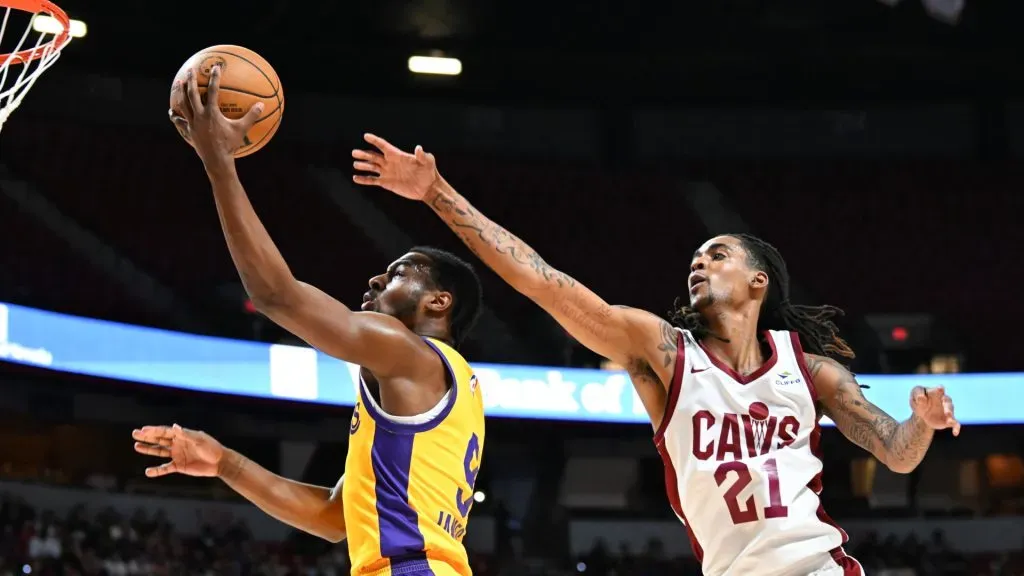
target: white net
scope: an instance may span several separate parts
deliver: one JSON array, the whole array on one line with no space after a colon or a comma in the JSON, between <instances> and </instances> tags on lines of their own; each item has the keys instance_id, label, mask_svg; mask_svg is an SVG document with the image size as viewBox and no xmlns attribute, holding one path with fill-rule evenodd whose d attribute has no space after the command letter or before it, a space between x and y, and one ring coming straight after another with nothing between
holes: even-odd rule
<instances>
[{"instance_id":1,"label":"white net","mask_svg":"<svg viewBox=\"0 0 1024 576\"><path fill-rule=\"evenodd\" d=\"M752 417L751 420L752 429L757 450L761 450L767 431L767 418L763 419L757 419Z\"/></svg>"},{"instance_id":2,"label":"white net","mask_svg":"<svg viewBox=\"0 0 1024 576\"><path fill-rule=\"evenodd\" d=\"M0 24L0 129L41 75L55 63L70 37L67 17L55 6L48 1L36 2L25 0L0 0L0 8L3 12L3 18Z\"/></svg>"}]
</instances>

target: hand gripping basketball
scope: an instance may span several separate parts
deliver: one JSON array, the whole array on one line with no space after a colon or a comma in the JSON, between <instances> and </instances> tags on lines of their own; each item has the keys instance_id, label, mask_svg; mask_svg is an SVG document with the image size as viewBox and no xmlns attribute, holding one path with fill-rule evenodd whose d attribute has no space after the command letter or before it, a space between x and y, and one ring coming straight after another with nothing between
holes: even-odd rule
<instances>
[{"instance_id":1,"label":"hand gripping basketball","mask_svg":"<svg viewBox=\"0 0 1024 576\"><path fill-rule=\"evenodd\" d=\"M244 145L246 135L260 117L264 106L262 102L255 103L243 117L233 120L226 117L219 108L220 66L214 66L211 72L211 77L205 100L200 95L194 70L188 70L183 95L175 97L176 105L169 112L170 118L186 141L190 142L205 163L232 159L233 153Z\"/></svg>"}]
</instances>

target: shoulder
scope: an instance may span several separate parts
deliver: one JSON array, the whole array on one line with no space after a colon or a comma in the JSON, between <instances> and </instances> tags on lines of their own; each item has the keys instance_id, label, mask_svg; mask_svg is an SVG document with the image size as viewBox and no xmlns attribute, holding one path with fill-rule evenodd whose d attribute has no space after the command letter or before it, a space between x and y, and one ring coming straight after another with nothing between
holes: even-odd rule
<instances>
[{"instance_id":1,"label":"shoulder","mask_svg":"<svg viewBox=\"0 0 1024 576\"><path fill-rule=\"evenodd\" d=\"M622 305L615 305L611 307L615 313L621 315L622 319L626 321L629 328L636 334L649 337L655 333L660 340L669 337L674 342L681 330L662 318L646 310Z\"/></svg>"},{"instance_id":2,"label":"shoulder","mask_svg":"<svg viewBox=\"0 0 1024 576\"><path fill-rule=\"evenodd\" d=\"M422 337L423 342L430 348L435 355L439 357L443 363L456 377L467 376L472 373L472 369L470 365L460 352L450 345L440 340L430 337Z\"/></svg>"},{"instance_id":3,"label":"shoulder","mask_svg":"<svg viewBox=\"0 0 1024 576\"><path fill-rule=\"evenodd\" d=\"M664 319L650 312L640 309L620 305L612 306L616 313L621 314L630 332L630 336L635 346L636 355L632 363L639 361L644 361L662 368L671 368L675 361L679 336L683 331Z\"/></svg>"},{"instance_id":4,"label":"shoulder","mask_svg":"<svg viewBox=\"0 0 1024 576\"><path fill-rule=\"evenodd\" d=\"M834 359L822 355L806 353L804 357L807 372L820 396L827 398L839 390L850 386L860 389L856 377L849 369Z\"/></svg>"}]
</instances>

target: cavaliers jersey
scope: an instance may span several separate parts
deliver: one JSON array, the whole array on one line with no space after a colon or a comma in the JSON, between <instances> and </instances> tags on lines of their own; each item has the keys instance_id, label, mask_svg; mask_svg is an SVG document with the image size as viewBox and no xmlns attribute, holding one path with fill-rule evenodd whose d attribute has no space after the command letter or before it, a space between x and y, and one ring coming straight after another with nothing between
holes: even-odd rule
<instances>
[{"instance_id":1,"label":"cavaliers jersey","mask_svg":"<svg viewBox=\"0 0 1024 576\"><path fill-rule=\"evenodd\" d=\"M344 516L353 575L395 576L409 574L432 574L436 576L472 575L463 541L484 445L484 414L482 394L472 369L460 354L443 342L424 338L444 362L452 387L438 406L424 417L397 417L384 414L360 378L360 396L353 413L343 489Z\"/></svg>"},{"instance_id":2,"label":"cavaliers jersey","mask_svg":"<svg viewBox=\"0 0 1024 576\"><path fill-rule=\"evenodd\" d=\"M667 492L673 509L688 530L692 547L706 576L789 576L862 574L860 566L841 549L849 537L824 512L820 499L822 468L816 391L807 370L798 334L775 330L764 333L773 353L761 368L747 376L740 375L713 357L688 331L679 331L676 369L669 390L664 419L654 438L665 463Z\"/></svg>"}]
</instances>

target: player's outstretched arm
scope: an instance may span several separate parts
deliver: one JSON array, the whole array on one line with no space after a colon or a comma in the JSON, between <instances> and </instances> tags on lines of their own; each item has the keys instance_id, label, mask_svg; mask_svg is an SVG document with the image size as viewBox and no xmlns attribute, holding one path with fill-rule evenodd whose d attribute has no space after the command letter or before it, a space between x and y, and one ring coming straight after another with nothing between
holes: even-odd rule
<instances>
[{"instance_id":1,"label":"player's outstretched arm","mask_svg":"<svg viewBox=\"0 0 1024 576\"><path fill-rule=\"evenodd\" d=\"M204 432L185 429L175 424L171 426L147 426L133 431L134 449L141 454L170 459L163 464L147 468L146 475L153 478L175 473L193 476L219 477L230 487L269 515L293 527L332 542L339 542L346 537L341 491L344 476L333 489L293 481L275 474L242 455L221 445L217 440Z\"/></svg>"},{"instance_id":2,"label":"player's outstretched arm","mask_svg":"<svg viewBox=\"0 0 1024 576\"><path fill-rule=\"evenodd\" d=\"M212 72L206 104L200 99L194 73L189 73L184 102L176 106L181 113L172 112L171 118L193 146L203 161L212 186L220 220L230 253L246 290L256 307L273 321L327 354L363 366L378 377L400 376L414 378L421 376L417 371L437 368L436 356L426 344L395 318L377 313L354 313L349 308L315 287L297 280L256 214L238 177L232 152L240 146L248 129L259 115L258 109L239 120L228 120L216 106L221 74L218 66Z\"/></svg>"},{"instance_id":3,"label":"player's outstretched arm","mask_svg":"<svg viewBox=\"0 0 1024 576\"><path fill-rule=\"evenodd\" d=\"M364 138L379 151L353 150L354 168L371 174L354 176L354 181L360 184L380 186L401 196L426 202L479 258L514 288L542 307L585 347L628 368L640 396L656 425L662 414L650 407L661 407L667 383L671 381L675 362L677 333L669 323L646 311L611 305L567 274L549 265L526 243L483 215L437 173L435 159L418 146L413 155L402 151L381 138L368 134Z\"/></svg>"},{"instance_id":4,"label":"player's outstretched arm","mask_svg":"<svg viewBox=\"0 0 1024 576\"><path fill-rule=\"evenodd\" d=\"M898 473L910 473L919 465L931 443L935 431L952 427L954 435L959 435L960 425L955 419L952 400L944 392L943 388L915 387L911 393L910 404L913 412L910 418L900 423L865 398L854 375L836 361L822 356L806 354L807 366L825 413L848 439L870 452L891 470Z\"/></svg>"}]
</instances>

